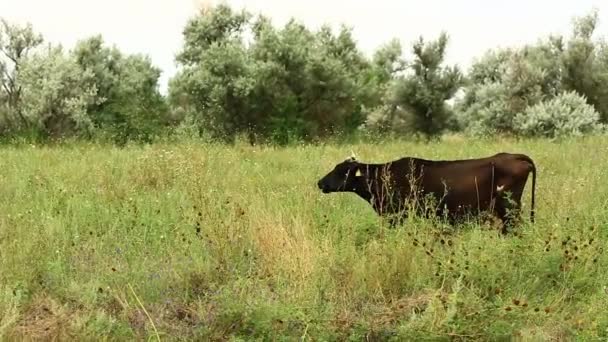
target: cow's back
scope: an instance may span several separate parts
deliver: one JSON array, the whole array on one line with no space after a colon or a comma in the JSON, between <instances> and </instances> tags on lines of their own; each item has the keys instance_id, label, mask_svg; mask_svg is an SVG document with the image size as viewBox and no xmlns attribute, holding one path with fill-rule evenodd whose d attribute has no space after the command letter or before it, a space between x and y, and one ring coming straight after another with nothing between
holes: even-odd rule
<instances>
[{"instance_id":1,"label":"cow's back","mask_svg":"<svg viewBox=\"0 0 608 342\"><path fill-rule=\"evenodd\" d=\"M450 160L430 160L419 158L402 158L393 162L391 166L391 177L395 179L395 185L409 192L412 188L411 181L415 180L416 184L413 188L425 195L432 194L442 205L446 204L451 211L460 211L459 208L484 207L490 204L492 197L496 195L496 182L512 177L513 171L522 172L526 166L521 162L529 159L526 155L506 153L502 152L485 158ZM409 172L407 180L405 174Z\"/></svg>"}]
</instances>

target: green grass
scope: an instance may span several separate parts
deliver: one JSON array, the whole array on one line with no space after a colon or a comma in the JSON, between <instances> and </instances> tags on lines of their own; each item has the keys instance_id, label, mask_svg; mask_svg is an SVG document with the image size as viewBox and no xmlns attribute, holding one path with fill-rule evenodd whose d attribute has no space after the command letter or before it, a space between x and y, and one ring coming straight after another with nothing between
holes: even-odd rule
<instances>
[{"instance_id":1,"label":"green grass","mask_svg":"<svg viewBox=\"0 0 608 342\"><path fill-rule=\"evenodd\" d=\"M278 148L241 146L227 147L189 143L123 149L82 144L52 147L2 147L0 154L0 340L30 338L92 340L130 340L134 339L189 340L439 340L462 339L491 340L521 339L526 340L573 339L588 341L608 338L608 276L607 270L608 201L608 138L596 137L554 142L542 140L471 141L456 139L426 145L407 142ZM516 235L503 237L489 224L463 226L454 231L443 229L439 223L414 218L398 229L390 229L365 202L352 194L321 194L315 182L352 151L364 162L383 162L407 155L436 159L480 157L503 151L526 153L535 160L538 171L535 225L529 224L530 180L524 195L525 222Z\"/></svg>"}]
</instances>

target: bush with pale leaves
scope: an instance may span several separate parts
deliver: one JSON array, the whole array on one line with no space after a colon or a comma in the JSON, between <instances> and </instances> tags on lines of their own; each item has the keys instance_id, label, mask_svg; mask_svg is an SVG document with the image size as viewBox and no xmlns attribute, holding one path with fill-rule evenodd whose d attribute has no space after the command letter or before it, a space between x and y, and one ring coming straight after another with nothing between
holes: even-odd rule
<instances>
[{"instance_id":1,"label":"bush with pale leaves","mask_svg":"<svg viewBox=\"0 0 608 342\"><path fill-rule=\"evenodd\" d=\"M604 128L600 122L600 116L593 106L589 105L584 97L572 91L563 93L551 100L539 103L533 106L529 107L523 112L516 115L513 122L515 130L523 135L549 137L574 136L599 132Z\"/></svg>"}]
</instances>

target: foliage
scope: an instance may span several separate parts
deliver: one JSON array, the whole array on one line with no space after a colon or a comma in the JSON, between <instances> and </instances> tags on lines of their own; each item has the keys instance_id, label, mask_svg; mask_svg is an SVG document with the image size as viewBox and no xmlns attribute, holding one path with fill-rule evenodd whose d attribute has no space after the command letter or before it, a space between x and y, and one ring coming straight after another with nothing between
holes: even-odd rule
<instances>
[{"instance_id":1,"label":"foliage","mask_svg":"<svg viewBox=\"0 0 608 342\"><path fill-rule=\"evenodd\" d=\"M471 67L470 80L464 99L457 105L459 125L465 130L473 134L504 133L514 133L513 121L516 116L527 108L555 96L559 91L558 76L549 71L553 65L546 46L527 46L518 51L510 49L488 52Z\"/></svg>"},{"instance_id":2,"label":"foliage","mask_svg":"<svg viewBox=\"0 0 608 342\"><path fill-rule=\"evenodd\" d=\"M20 94L22 103L20 110L29 127L47 136L57 137L81 133L90 134L93 130L93 124L87 112L87 108L98 101L96 88L90 84L94 76L91 72L82 70L73 57L66 55L61 47L53 47L49 46L45 53L39 53L25 59L21 64L19 75Z\"/></svg>"},{"instance_id":3,"label":"foliage","mask_svg":"<svg viewBox=\"0 0 608 342\"><path fill-rule=\"evenodd\" d=\"M398 131L403 132L407 130L408 123L404 119L403 110L396 105L394 99L395 77L407 70L407 62L403 59L401 43L398 40L395 39L382 46L375 52L372 59L371 70L369 74L370 80L370 88L374 94L372 96L376 101L370 104L370 108L366 108L366 117L365 128L370 131L385 134L392 131Z\"/></svg>"},{"instance_id":4,"label":"foliage","mask_svg":"<svg viewBox=\"0 0 608 342\"><path fill-rule=\"evenodd\" d=\"M0 131L5 131L23 128L27 128L28 123L22 112L22 101L21 97L22 91L19 81L19 71L24 58L28 56L30 52L43 42L42 36L34 31L32 25L29 23L23 26L11 24L7 20L0 18L0 114L2 117L0 120Z\"/></svg>"},{"instance_id":5,"label":"foliage","mask_svg":"<svg viewBox=\"0 0 608 342\"><path fill-rule=\"evenodd\" d=\"M139 55L123 55L117 48L104 48L103 39L98 35L78 42L73 50L65 54L60 46L41 48L42 36L34 31L30 24L22 27L3 20L0 29L0 81L2 88L0 92L0 129L5 134L17 135L26 132L49 137L76 135L88 137L99 135L110 135L115 142L138 139L149 140L160 131L166 120L167 106L157 88L160 70L152 65L148 57Z\"/></svg>"},{"instance_id":6,"label":"foliage","mask_svg":"<svg viewBox=\"0 0 608 342\"><path fill-rule=\"evenodd\" d=\"M413 45L414 59L409 66L410 74L396 77L394 85L392 101L396 107L401 108L401 112L410 114L409 123L414 131L419 132L428 137L442 133L446 128L452 114L445 102L453 97L462 84L462 75L457 66L447 67L442 67L445 56L448 39L448 35L443 32L436 41L426 43L421 36Z\"/></svg>"},{"instance_id":7,"label":"foliage","mask_svg":"<svg viewBox=\"0 0 608 342\"><path fill-rule=\"evenodd\" d=\"M131 141L150 142L160 139L178 140L185 135L233 143L244 137L251 143L288 143L351 140L361 136L375 139L392 135L429 138L456 131L471 135L533 135L541 116L544 127L562 127L566 113L579 113L579 100L572 100L577 93L596 111L604 125L608 118L608 47L603 37L595 38L599 15L597 11L575 18L570 36L550 35L527 45L487 51L464 75L457 66L444 65L449 34L443 33L433 42L421 37L412 44L413 58L404 58L400 40L393 39L380 46L371 56L366 56L358 47L351 28L344 26L335 29L325 24L314 31L292 17L283 27L275 26L268 17L221 5L204 10L187 22L183 31L184 45L174 58L181 67L169 83L169 95L166 99L157 88L161 72L146 55L122 53L116 46L108 46L99 34L78 41L73 49L63 52L61 47L42 47L43 37L28 24L21 26L0 20L0 134L4 137L67 137L106 140L121 144ZM565 130L574 134L595 131L584 127L595 124L582 122ZM539 135L567 134L553 128L542 128ZM559 107L559 113L545 113L552 106ZM591 113L586 106L580 113Z\"/></svg>"},{"instance_id":8,"label":"foliage","mask_svg":"<svg viewBox=\"0 0 608 342\"><path fill-rule=\"evenodd\" d=\"M519 134L520 130L515 125L515 116L520 121L535 122L536 118L522 119L526 114L543 112L541 103L552 100L565 92L575 92L583 97L600 115L600 119L604 122L608 107L608 77L605 71L607 66L605 43L593 42L592 35L597 24L597 12L593 11L591 14L575 19L572 35L567 41L562 36L550 36L546 39L517 49L506 49L488 52L479 60L475 62L469 71L465 97L457 105L457 116L460 127L467 132L474 134L502 133ZM548 115L544 118L559 120L557 115ZM556 122L550 126L558 126L562 123ZM533 131L526 130L526 134L533 134ZM541 129L539 135L546 135ZM529 109L536 106L534 110Z\"/></svg>"},{"instance_id":9,"label":"foliage","mask_svg":"<svg viewBox=\"0 0 608 342\"><path fill-rule=\"evenodd\" d=\"M599 123L599 115L592 105L587 104L586 99L575 92L565 92L550 100L527 108L524 112L517 115L514 120L514 127L520 134L529 136L560 137L571 135L580 135L592 133L597 133L602 127Z\"/></svg>"},{"instance_id":10,"label":"foliage","mask_svg":"<svg viewBox=\"0 0 608 342\"><path fill-rule=\"evenodd\" d=\"M109 133L116 141L121 142L128 140L149 140L159 132L165 122L168 109L158 89L158 80L160 76L160 69L152 65L150 60L147 56L135 55L124 55L116 48L105 47L101 35L96 35L77 43L73 53L80 67L87 72L92 72L94 77L90 78L90 85L98 90L97 96L98 100L88 107L88 114L95 125L100 129Z\"/></svg>"},{"instance_id":11,"label":"foliage","mask_svg":"<svg viewBox=\"0 0 608 342\"><path fill-rule=\"evenodd\" d=\"M469 88L464 101L469 102L466 104L461 104L457 107L459 124L464 132L471 135L478 135L483 136L500 132L503 133L512 129L512 121L515 114L509 110L507 92L504 85L499 82L489 82Z\"/></svg>"},{"instance_id":12,"label":"foliage","mask_svg":"<svg viewBox=\"0 0 608 342\"><path fill-rule=\"evenodd\" d=\"M349 29L342 27L336 35L327 25L314 32L292 19L281 29L275 28L267 17L259 16L254 20L247 12L235 12L225 4L207 12L203 12L189 22L184 32L185 47L176 60L183 65L183 70L171 81L171 93L172 103L179 103L186 114L195 115L202 131L209 131L216 137L232 141L238 134L247 134L251 141L270 139L276 142L285 143L293 139L311 140L332 134L353 132L364 120L363 105L372 104L375 99L372 92L369 64L358 50ZM245 32L251 32L252 41L246 45L243 37Z\"/></svg>"},{"instance_id":13,"label":"foliage","mask_svg":"<svg viewBox=\"0 0 608 342\"><path fill-rule=\"evenodd\" d=\"M593 105L600 114L603 122L608 122L608 78L606 58L608 52L603 42L594 42L592 38L598 24L598 11L594 9L591 13L585 16L574 18L572 36L566 44L559 45L563 50L563 56L561 56L561 62L564 70L563 81L565 89L575 91L584 96L589 104Z\"/></svg>"}]
</instances>

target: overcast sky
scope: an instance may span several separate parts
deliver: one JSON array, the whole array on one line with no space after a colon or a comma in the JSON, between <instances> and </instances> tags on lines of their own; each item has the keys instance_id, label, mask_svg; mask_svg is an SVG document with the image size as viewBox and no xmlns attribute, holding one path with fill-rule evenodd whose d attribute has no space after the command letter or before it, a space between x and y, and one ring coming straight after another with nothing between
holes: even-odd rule
<instances>
[{"instance_id":1,"label":"overcast sky","mask_svg":"<svg viewBox=\"0 0 608 342\"><path fill-rule=\"evenodd\" d=\"M447 31L451 38L448 50L448 62L458 64L466 68L474 57L480 56L487 49L499 46L512 46L534 41L551 33L569 33L572 17L588 13L593 8L599 9L600 21L598 34L607 35L608 22L608 0L514 0L508 1L486 0L462 0L458 1L436 0L413 1L409 0L314 0L300 1L278 0L226 0L235 7L246 7L255 13L262 13L272 18L275 23L281 25L291 17L295 17L311 27L317 27L325 22L334 25L344 23L352 27L360 47L369 54L380 45L393 38L398 38L406 47L420 35L432 40L443 30ZM49 41L61 43L70 49L77 40L100 32L108 43L115 44L124 52L144 53L150 56L154 64L162 69L161 90L166 89L166 81L177 71L173 58L182 45L181 32L188 18L192 16L202 0L106 0L102 1L80 0L0 0L0 16L10 21L20 23L29 22Z\"/></svg>"}]
</instances>

